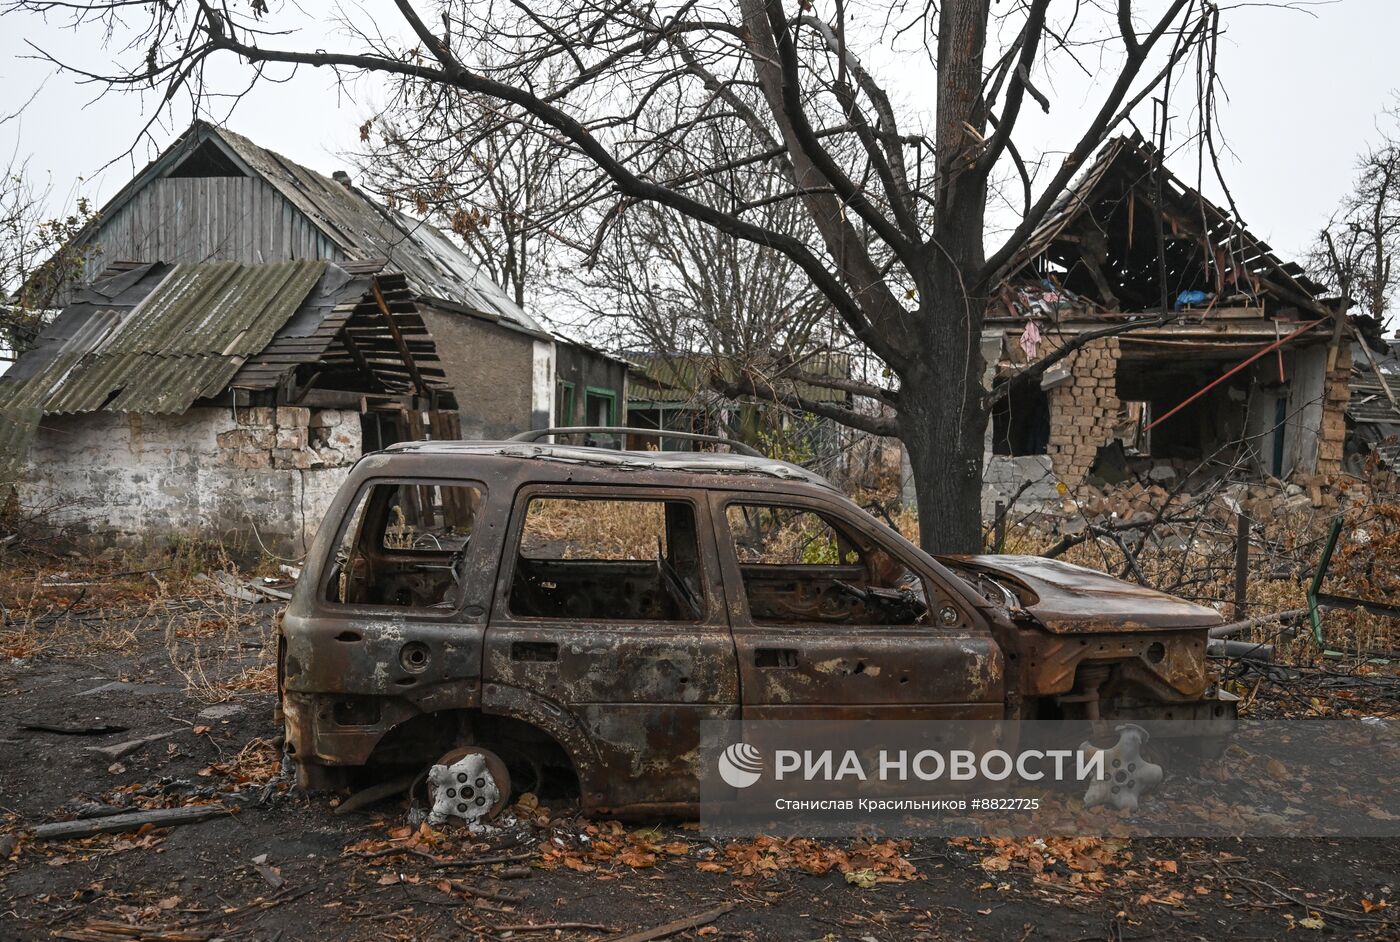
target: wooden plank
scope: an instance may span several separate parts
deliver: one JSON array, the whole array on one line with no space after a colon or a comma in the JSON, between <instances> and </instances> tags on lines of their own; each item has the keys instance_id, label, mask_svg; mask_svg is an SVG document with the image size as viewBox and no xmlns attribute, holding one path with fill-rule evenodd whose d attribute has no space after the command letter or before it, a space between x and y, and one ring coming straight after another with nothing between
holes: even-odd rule
<instances>
[{"instance_id":1,"label":"wooden plank","mask_svg":"<svg viewBox=\"0 0 1400 942\"><path fill-rule=\"evenodd\" d=\"M168 827L197 822L230 813L230 809L223 805L200 805L134 812L97 818L38 825L33 832L35 840L65 840L107 833L116 833L138 829L148 824L157 827Z\"/></svg>"}]
</instances>

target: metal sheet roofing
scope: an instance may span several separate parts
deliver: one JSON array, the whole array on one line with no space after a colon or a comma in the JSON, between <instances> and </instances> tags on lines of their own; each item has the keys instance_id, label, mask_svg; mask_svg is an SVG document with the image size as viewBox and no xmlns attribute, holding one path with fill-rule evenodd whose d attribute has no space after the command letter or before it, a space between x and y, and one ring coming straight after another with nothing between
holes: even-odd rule
<instances>
[{"instance_id":1,"label":"metal sheet roofing","mask_svg":"<svg viewBox=\"0 0 1400 942\"><path fill-rule=\"evenodd\" d=\"M20 409L38 409L45 413L110 412L180 413L198 400L222 393L247 358L261 351L300 306L327 267L324 261L298 261L256 266L225 262L173 266L155 288L131 308L77 312L85 317L61 318L52 332L67 335L60 343L36 349L29 375L0 380L0 410L15 416Z\"/></svg>"}]
</instances>

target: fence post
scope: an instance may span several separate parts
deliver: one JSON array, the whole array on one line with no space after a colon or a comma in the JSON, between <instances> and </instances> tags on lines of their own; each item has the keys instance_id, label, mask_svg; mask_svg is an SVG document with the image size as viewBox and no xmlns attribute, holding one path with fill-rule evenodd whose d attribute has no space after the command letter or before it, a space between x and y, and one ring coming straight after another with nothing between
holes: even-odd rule
<instances>
[{"instance_id":1,"label":"fence post","mask_svg":"<svg viewBox=\"0 0 1400 942\"><path fill-rule=\"evenodd\" d=\"M1251 522L1247 515L1240 513L1237 517L1237 530L1235 548L1234 613L1235 620L1241 620L1247 617L1247 590L1249 571L1248 566Z\"/></svg>"}]
</instances>

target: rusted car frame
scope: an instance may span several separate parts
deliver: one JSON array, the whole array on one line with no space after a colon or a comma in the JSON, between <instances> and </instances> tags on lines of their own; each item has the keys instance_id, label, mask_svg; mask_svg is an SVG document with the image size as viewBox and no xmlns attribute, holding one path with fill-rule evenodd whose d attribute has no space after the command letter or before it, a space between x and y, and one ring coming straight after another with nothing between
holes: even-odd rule
<instances>
[{"instance_id":1,"label":"rusted car frame","mask_svg":"<svg viewBox=\"0 0 1400 942\"><path fill-rule=\"evenodd\" d=\"M682 452L635 453L510 442L413 443L361 459L328 511L279 630L279 683L288 750L304 788L335 788L364 766L421 768L453 750L480 746L504 761L520 790L560 777L574 779L585 811L622 814L693 813L698 799L696 757L702 721L773 718L995 719L1000 718L1191 719L1204 736L1228 731L1234 706L1210 693L1204 655L1207 630L1220 620L1214 612L1074 566L1017 557L930 557L808 471L761 457ZM661 528L654 560L605 562L532 555L523 546L527 514L550 501L632 501L655 509ZM809 515L831 529L837 559L793 566L739 557L752 508L771 514ZM466 538L435 538L423 549L390 546L388 515L414 503L470 522ZM916 598L923 612L911 619L871 575L876 565L898 570L899 598ZM622 587L603 603L591 598L588 582L599 571ZM750 606L787 606L796 614L780 625L756 617ZM345 587L375 579L389 586L393 601ZM385 541L358 546L378 526ZM387 486L397 503L372 504Z\"/></svg>"}]
</instances>

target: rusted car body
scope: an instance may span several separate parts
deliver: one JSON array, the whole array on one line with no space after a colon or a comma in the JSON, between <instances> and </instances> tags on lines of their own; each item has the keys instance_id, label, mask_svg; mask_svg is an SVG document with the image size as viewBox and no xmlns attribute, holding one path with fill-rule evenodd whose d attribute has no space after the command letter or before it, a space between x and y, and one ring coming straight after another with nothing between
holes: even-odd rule
<instances>
[{"instance_id":1,"label":"rusted car body","mask_svg":"<svg viewBox=\"0 0 1400 942\"><path fill-rule=\"evenodd\" d=\"M1204 647L1217 613L1091 571L1039 558L994 556L932 558L808 471L767 458L700 452L632 452L513 442L416 442L364 457L353 470L328 512L279 629L279 682L288 748L304 788L345 784L347 772L366 766L422 767L462 746L484 745L508 765L519 791L559 774L573 776L584 810L618 814L693 814L698 798L696 759L702 721L801 718L938 720L1020 718L1193 719L1204 736L1228 731L1235 709L1209 689ZM604 531L603 507L643 516L653 526L622 549L585 549Z\"/></svg>"}]
</instances>

